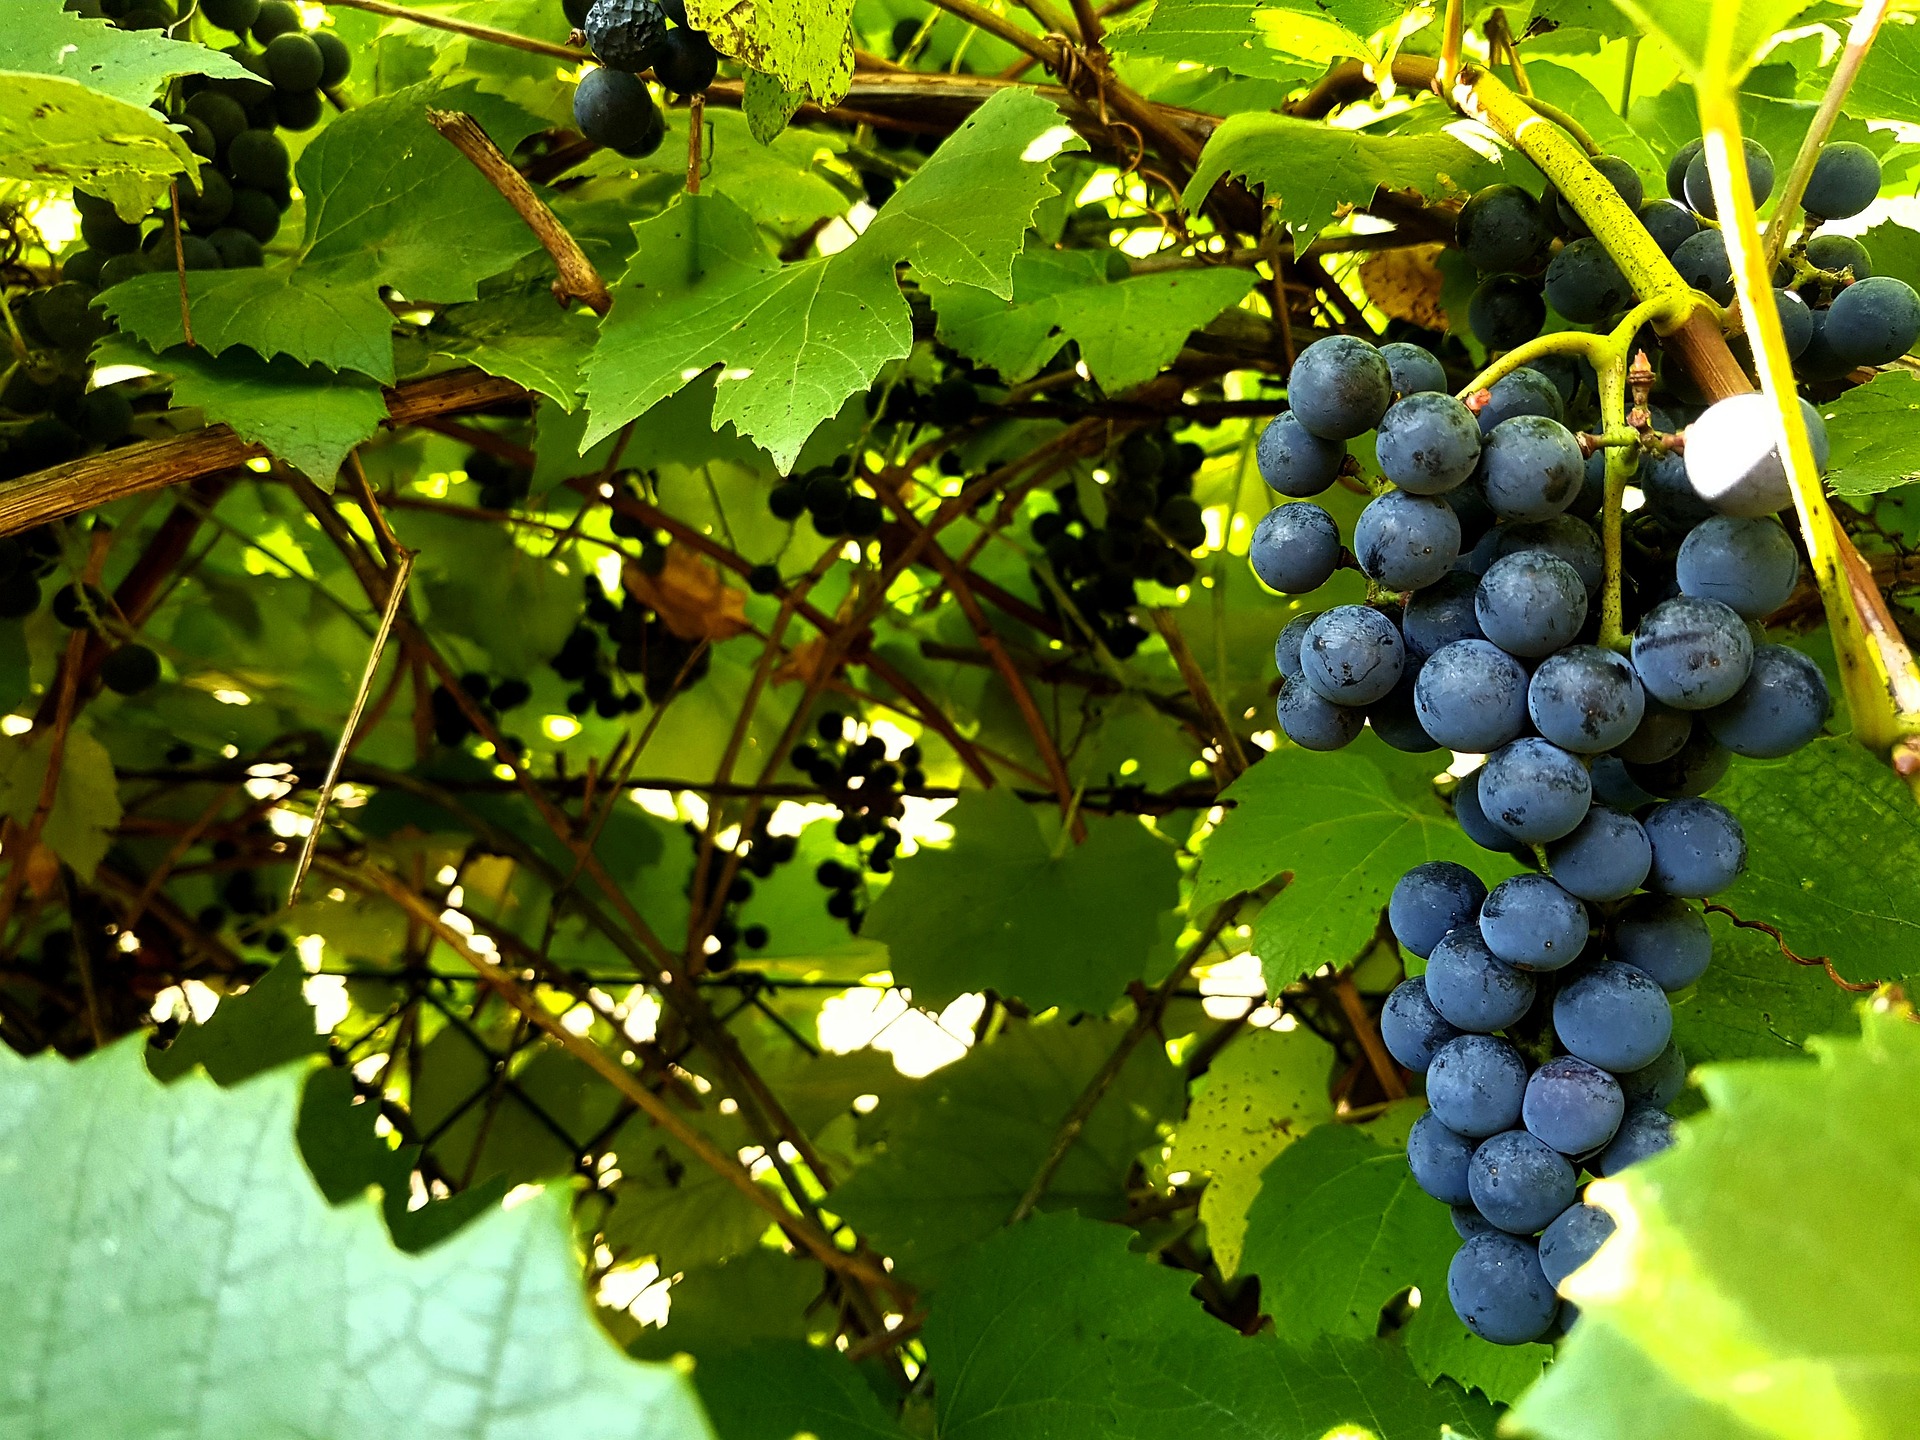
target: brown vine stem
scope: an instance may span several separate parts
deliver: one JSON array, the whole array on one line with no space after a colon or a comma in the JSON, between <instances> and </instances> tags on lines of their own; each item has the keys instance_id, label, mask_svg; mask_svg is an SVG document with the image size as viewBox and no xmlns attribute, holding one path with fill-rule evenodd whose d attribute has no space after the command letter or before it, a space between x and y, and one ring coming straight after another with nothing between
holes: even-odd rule
<instances>
[{"instance_id":1,"label":"brown vine stem","mask_svg":"<svg viewBox=\"0 0 1920 1440\"><path fill-rule=\"evenodd\" d=\"M688 154L686 187L687 193L695 195L700 194L701 176L703 162L704 120L705 100L703 94L695 94L690 98L688 114Z\"/></svg>"},{"instance_id":2,"label":"brown vine stem","mask_svg":"<svg viewBox=\"0 0 1920 1440\"><path fill-rule=\"evenodd\" d=\"M1730 908L1718 902L1709 900L1703 905L1706 911L1723 915L1736 927L1760 932L1774 940L1782 956L1794 965L1808 967L1823 967L1835 985L1852 993L1869 993L1879 988L1880 982L1850 982L1839 975L1829 956L1802 957L1790 946L1778 928L1768 923L1745 919Z\"/></svg>"},{"instance_id":3,"label":"brown vine stem","mask_svg":"<svg viewBox=\"0 0 1920 1440\"><path fill-rule=\"evenodd\" d=\"M467 158L522 219L554 261L558 274L552 290L563 308L578 299L601 317L609 311L613 299L605 282L572 235L534 191L530 183L503 154L476 120L466 113L429 109L426 116L435 129ZM689 182L697 190L698 152L698 113L696 107Z\"/></svg>"},{"instance_id":4,"label":"brown vine stem","mask_svg":"<svg viewBox=\"0 0 1920 1440\"><path fill-rule=\"evenodd\" d=\"M192 330L186 265L184 257L183 227L178 196L178 180L169 184L169 194L172 216L172 245L177 270L179 300L184 344L190 349L198 348Z\"/></svg>"},{"instance_id":5,"label":"brown vine stem","mask_svg":"<svg viewBox=\"0 0 1920 1440\"><path fill-rule=\"evenodd\" d=\"M1245 895L1237 893L1217 906L1195 943L1184 953L1165 979L1153 990L1137 996L1135 1019L1074 1103L1056 1131L1047 1154L1008 1220L1009 1225L1018 1224L1034 1212L1096 1109L1142 1041L1158 1025L1171 998L1232 919Z\"/></svg>"},{"instance_id":6,"label":"brown vine stem","mask_svg":"<svg viewBox=\"0 0 1920 1440\"><path fill-rule=\"evenodd\" d=\"M1240 739L1179 628L1177 613L1164 607L1151 607L1150 615L1195 703L1205 724L1213 733L1228 780L1236 778L1248 768L1248 759Z\"/></svg>"},{"instance_id":7,"label":"brown vine stem","mask_svg":"<svg viewBox=\"0 0 1920 1440\"><path fill-rule=\"evenodd\" d=\"M329 0L330 3L466 36L470 38L576 63L585 63L593 58L589 53L571 46L545 41L496 28L456 19L437 13L389 3L385 0Z\"/></svg>"},{"instance_id":8,"label":"brown vine stem","mask_svg":"<svg viewBox=\"0 0 1920 1440\"><path fill-rule=\"evenodd\" d=\"M1395 1063L1384 1047L1375 1022L1368 1013L1349 973L1341 973L1334 983L1335 997L1349 1026L1379 1084L1389 1099L1402 1099L1408 1093Z\"/></svg>"}]
</instances>

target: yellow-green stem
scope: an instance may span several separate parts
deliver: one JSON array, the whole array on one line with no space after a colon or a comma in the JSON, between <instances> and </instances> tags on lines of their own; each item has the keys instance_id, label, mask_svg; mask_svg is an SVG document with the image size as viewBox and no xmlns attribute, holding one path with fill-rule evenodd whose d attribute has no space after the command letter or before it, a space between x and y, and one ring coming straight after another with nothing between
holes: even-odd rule
<instances>
[{"instance_id":1,"label":"yellow-green stem","mask_svg":"<svg viewBox=\"0 0 1920 1440\"><path fill-rule=\"evenodd\" d=\"M1604 563L1599 642L1602 647L1618 651L1626 651L1630 644L1623 630L1622 580L1623 574L1623 495L1638 462L1638 444L1611 444L1605 453L1605 484L1601 523ZM1599 371L1601 410L1606 439L1639 438L1626 425L1626 356L1613 356L1613 362Z\"/></svg>"}]
</instances>

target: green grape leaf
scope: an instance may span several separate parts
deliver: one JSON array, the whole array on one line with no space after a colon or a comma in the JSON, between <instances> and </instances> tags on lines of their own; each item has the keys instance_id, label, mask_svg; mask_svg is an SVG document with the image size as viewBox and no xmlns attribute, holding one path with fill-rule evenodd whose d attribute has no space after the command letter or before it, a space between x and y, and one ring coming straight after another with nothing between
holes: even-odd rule
<instances>
[{"instance_id":1,"label":"green grape leaf","mask_svg":"<svg viewBox=\"0 0 1920 1440\"><path fill-rule=\"evenodd\" d=\"M1901 369L1890 369L1821 406L1830 441L1830 459L1825 479L1835 493L1849 499L1870 496L1920 481L1920 404L1920 377Z\"/></svg>"},{"instance_id":2,"label":"green grape leaf","mask_svg":"<svg viewBox=\"0 0 1920 1440\"><path fill-rule=\"evenodd\" d=\"M974 286L923 285L938 312L940 337L973 359L996 368L1009 383L1031 378L1068 340L1076 342L1093 379L1110 392L1148 381L1178 354L1190 334L1245 297L1255 278L1249 271L1226 267L1147 274L1108 282L1104 255L1097 252L1043 251L1021 256L1015 263L1012 300L1005 300Z\"/></svg>"},{"instance_id":3,"label":"green grape leaf","mask_svg":"<svg viewBox=\"0 0 1920 1440\"><path fill-rule=\"evenodd\" d=\"M1876 223L1857 238L1872 253L1875 274L1890 275L1912 284L1920 283L1920 232L1891 220ZM1845 392L1840 399L1849 399L1871 386L1857 387ZM1899 371L1886 371L1876 378L1903 373Z\"/></svg>"},{"instance_id":4,"label":"green grape leaf","mask_svg":"<svg viewBox=\"0 0 1920 1440\"><path fill-rule=\"evenodd\" d=\"M85 724L75 723L67 731L54 798L41 832L40 841L84 879L90 881L106 854L122 816L122 805L111 755ZM41 726L25 738L0 737L0 810L18 825L28 825L36 811L47 771L53 736L51 727Z\"/></svg>"},{"instance_id":5,"label":"green grape leaf","mask_svg":"<svg viewBox=\"0 0 1920 1440\"><path fill-rule=\"evenodd\" d=\"M723 1177L664 1134L636 1125L619 1139L621 1179L614 1188L615 1202L603 1226L604 1239L623 1260L652 1256L666 1274L712 1264L751 1250L769 1227L768 1215ZM724 1132L725 1148L736 1152L750 1141L738 1119L715 1128Z\"/></svg>"},{"instance_id":6,"label":"green grape leaf","mask_svg":"<svg viewBox=\"0 0 1920 1440\"><path fill-rule=\"evenodd\" d=\"M198 176L198 161L182 136L149 107L100 93L64 76L0 72L0 177L46 185L73 185L109 199L122 217L131 220L146 212L168 189L172 177L183 172Z\"/></svg>"},{"instance_id":7,"label":"green grape leaf","mask_svg":"<svg viewBox=\"0 0 1920 1440\"><path fill-rule=\"evenodd\" d=\"M617 1113L619 1099L613 1089L575 1058L543 1046L506 1076L500 1075L492 1055L466 1026L448 1027L423 1048L411 1110L421 1134L435 1136L428 1150L445 1172L480 1179L499 1176L509 1185L538 1183L569 1174L581 1147Z\"/></svg>"},{"instance_id":8,"label":"green grape leaf","mask_svg":"<svg viewBox=\"0 0 1920 1440\"><path fill-rule=\"evenodd\" d=\"M626 1344L628 1353L642 1359L667 1359L679 1352L704 1357L766 1341L805 1340L809 1329L808 1311L822 1294L822 1270L811 1257L761 1246L720 1264L690 1270L672 1283L667 1325L640 1328Z\"/></svg>"},{"instance_id":9,"label":"green grape leaf","mask_svg":"<svg viewBox=\"0 0 1920 1440\"><path fill-rule=\"evenodd\" d=\"M398 526L401 537L421 550L413 585L428 605L434 625L467 639L492 659L498 674L531 677L560 649L580 614L581 572L561 559L547 555L547 546L536 540L523 547L504 526L478 526L457 517L417 513L408 515ZM512 625L498 623L504 613L515 617Z\"/></svg>"},{"instance_id":10,"label":"green grape leaf","mask_svg":"<svg viewBox=\"0 0 1920 1440\"><path fill-rule=\"evenodd\" d=\"M1017 1024L904 1095L884 1153L843 1182L833 1193L833 1206L918 1283L937 1282L947 1269L1007 1222L1049 1152L1061 1121L1115 1047L1125 1027L1089 1019L1080 1023ZM1066 1154L1040 1207L1073 1210L1093 1218L1114 1218L1125 1209L1127 1175L1137 1153L1154 1137L1156 1123L1181 1105L1179 1076L1156 1045L1137 1048Z\"/></svg>"},{"instance_id":11,"label":"green grape leaf","mask_svg":"<svg viewBox=\"0 0 1920 1440\"><path fill-rule=\"evenodd\" d=\"M428 108L469 112L505 152L541 123L519 107L465 84L415 86L353 108L333 121L301 152L294 170L305 201L306 228L296 256L266 269L192 272L187 279L195 342L215 356L237 343L268 359L284 354L301 363L360 371L386 384L394 380L392 317L379 295L381 285L394 288L411 300L474 301L479 283L537 248L535 239L505 200L425 119ZM118 325L160 353L184 342L176 275L161 273L138 277L106 291L100 302Z\"/></svg>"},{"instance_id":12,"label":"green grape leaf","mask_svg":"<svg viewBox=\"0 0 1920 1440\"><path fill-rule=\"evenodd\" d=\"M434 353L465 362L555 400L564 410L579 405L580 368L592 348L598 331L591 313L579 306L562 309L543 287L523 293L491 297L446 309L429 325L424 338Z\"/></svg>"},{"instance_id":13,"label":"green grape leaf","mask_svg":"<svg viewBox=\"0 0 1920 1440\"><path fill-rule=\"evenodd\" d=\"M807 98L804 89L789 89L776 78L757 70L748 70L743 86L742 111L751 137L763 145L769 145L782 135L788 123Z\"/></svg>"},{"instance_id":14,"label":"green grape leaf","mask_svg":"<svg viewBox=\"0 0 1920 1440\"><path fill-rule=\"evenodd\" d=\"M757 73L767 75L789 91L803 91L824 109L838 103L847 93L854 69L853 0L688 0L688 23L705 31L717 49Z\"/></svg>"},{"instance_id":15,"label":"green grape leaf","mask_svg":"<svg viewBox=\"0 0 1920 1440\"><path fill-rule=\"evenodd\" d=\"M1920 975L1920 816L1903 781L1850 738L1819 739L1781 762L1739 762L1714 794L1742 823L1748 843L1748 871L1732 889L1715 897L1744 918L1776 925L1792 948L1803 956L1829 956L1843 978L1864 982ZM1817 969L1809 972L1805 983L1828 983Z\"/></svg>"},{"instance_id":16,"label":"green grape leaf","mask_svg":"<svg viewBox=\"0 0 1920 1440\"><path fill-rule=\"evenodd\" d=\"M589 1434L651 1440L699 1440L708 1432L690 1388L673 1370L628 1361L598 1332L585 1303L562 1189L509 1210L496 1208L428 1252L411 1257L395 1250L371 1200L330 1208L305 1169L293 1140L303 1070L287 1066L225 1091L196 1074L165 1086L145 1073L139 1039L127 1039L76 1064L51 1054L28 1062L0 1051L0 1168L10 1200L0 1224L0 1295L11 1321L7 1425L30 1432L129 1438L192 1431L210 1436L403 1434L450 1439L493 1429L503 1415L526 1440ZM100 1384L107 1373L135 1376L139 1383Z\"/></svg>"},{"instance_id":17,"label":"green grape leaf","mask_svg":"<svg viewBox=\"0 0 1920 1440\"><path fill-rule=\"evenodd\" d=\"M1920 1281L1920 1251L1872 1238L1910 1233L1920 1221L1920 1199L1912 1163L1920 1138L1920 1029L1904 1008L1864 1012L1862 1037L1816 1041L1817 1061L1754 1061L1708 1067L1699 1075L1710 1109L1684 1125L1677 1146L1598 1187L1600 1200L1621 1219L1620 1229L1590 1264L1566 1283L1582 1314L1557 1363L1513 1412L1519 1428L1544 1440L1665 1434L1709 1437L1836 1436L1888 1440L1909 1434L1920 1399L1920 1316L1909 1301Z\"/></svg>"},{"instance_id":18,"label":"green grape leaf","mask_svg":"<svg viewBox=\"0 0 1920 1440\"><path fill-rule=\"evenodd\" d=\"M177 346L160 357L129 337L113 335L95 348L96 365L138 364L170 377L175 408L199 408L209 422L224 422L243 438L255 441L329 490L348 451L378 432L389 413L381 386L363 375L301 365L284 355L269 362L244 349L234 349L216 358L203 349Z\"/></svg>"},{"instance_id":19,"label":"green grape leaf","mask_svg":"<svg viewBox=\"0 0 1920 1440\"><path fill-rule=\"evenodd\" d=\"M823 217L845 214L854 201L827 162L845 151L846 137L815 129L772 134L766 142L756 138L747 116L740 111L708 108L702 190L724 194L761 224L794 234ZM684 187L686 168L686 111L666 111L666 136L657 152L638 161L604 151L569 172L569 176L623 175L631 170L645 179L647 192L664 202ZM621 238L631 240L631 204L623 194L619 206ZM747 99L751 103L757 89L749 79Z\"/></svg>"},{"instance_id":20,"label":"green grape leaf","mask_svg":"<svg viewBox=\"0 0 1920 1440\"><path fill-rule=\"evenodd\" d=\"M29 0L6 0L0 7L8 40L8 68L14 72L65 78L134 106L146 107L164 81L183 74L231 79L255 78L241 63L206 46L169 39L160 30L122 30L101 19L85 17L56 5Z\"/></svg>"},{"instance_id":21,"label":"green grape leaf","mask_svg":"<svg viewBox=\"0 0 1920 1440\"><path fill-rule=\"evenodd\" d=\"M1011 267L1039 203L1057 192L1050 175L1052 156L1077 140L1064 131L1055 105L1023 87L1008 87L980 107L890 199L856 242L835 255L782 265L770 254L747 214L723 195L682 196L661 215L635 224L640 247L586 367L590 419L583 446L611 433L714 365L722 368L711 421L716 429L728 422L788 468L815 427L838 412L846 397L869 386L885 361L907 355L913 341L910 313L894 276L903 259L934 281L975 286L1006 298L1012 291Z\"/></svg>"},{"instance_id":22,"label":"green grape leaf","mask_svg":"<svg viewBox=\"0 0 1920 1440\"><path fill-rule=\"evenodd\" d=\"M875 1437L879 1440L905 1440L905 1432L884 1412L872 1384L839 1352L794 1340L764 1340L757 1343L701 1356L694 1372L694 1382L719 1440L789 1440L804 1435L840 1440Z\"/></svg>"},{"instance_id":23,"label":"green grape leaf","mask_svg":"<svg viewBox=\"0 0 1920 1440\"><path fill-rule=\"evenodd\" d=\"M1527 65L1527 75L1536 95L1573 115L1608 153L1625 158L1648 183L1648 197L1664 195L1665 158L1620 115L1613 104L1586 76L1564 65L1543 61Z\"/></svg>"},{"instance_id":24,"label":"green grape leaf","mask_svg":"<svg viewBox=\"0 0 1920 1440\"><path fill-rule=\"evenodd\" d=\"M1189 1294L1192 1276L1130 1252L1128 1231L1065 1215L1039 1217L985 1240L961 1263L930 1313L925 1332L943 1440L1024 1440L1043 1433L1051 1440L1190 1440L1197 1434L1303 1437L1364 1434L1390 1440L1445 1436L1492 1440L1497 1416L1492 1406L1447 1384L1429 1386L1414 1373L1403 1351L1390 1341L1330 1339L1298 1349L1269 1334L1246 1337L1208 1316Z\"/></svg>"},{"instance_id":25,"label":"green grape leaf","mask_svg":"<svg viewBox=\"0 0 1920 1440\"><path fill-rule=\"evenodd\" d=\"M1673 997L1674 1037L1690 1064L1749 1058L1783 1058L1801 1053L1809 1036L1846 1029L1859 998L1834 984L1821 966L1796 966L1782 953L1778 942L1764 933L1735 926L1722 915L1708 915L1714 946L1712 962L1700 982Z\"/></svg>"},{"instance_id":26,"label":"green grape leaf","mask_svg":"<svg viewBox=\"0 0 1920 1440\"><path fill-rule=\"evenodd\" d=\"M1891 6L1892 12L1884 17L1865 59L1846 96L1846 108L1851 115L1868 118L1920 123L1920 22L1920 17Z\"/></svg>"},{"instance_id":27,"label":"green grape leaf","mask_svg":"<svg viewBox=\"0 0 1920 1440\"><path fill-rule=\"evenodd\" d=\"M205 1022L188 1023L165 1050L148 1051L148 1069L161 1080L175 1080L197 1064L217 1083L228 1087L285 1063L325 1052L326 1041L316 1028L314 1011L303 996L304 971L298 960L290 957L273 965L263 976L238 994L224 997Z\"/></svg>"},{"instance_id":28,"label":"green grape leaf","mask_svg":"<svg viewBox=\"0 0 1920 1440\"><path fill-rule=\"evenodd\" d=\"M1613 0L1620 10L1644 32L1663 40L1687 77L1700 79L1709 61L1709 44L1715 16L1730 10L1732 31L1730 52L1726 57L1727 71L1707 77L1717 83L1734 84L1747 72L1756 56L1788 21L1806 7L1806 0L1726 0L1714 5L1668 4L1653 0Z\"/></svg>"},{"instance_id":29,"label":"green grape leaf","mask_svg":"<svg viewBox=\"0 0 1920 1440\"><path fill-rule=\"evenodd\" d=\"M1303 1026L1290 1031L1258 1030L1237 1039L1214 1061L1197 1088L1184 1121L1178 1126L1166 1167L1172 1172L1188 1171L1208 1176L1199 1211L1215 1261L1224 1275L1233 1276L1241 1266L1249 1209L1262 1187L1262 1174L1275 1157L1314 1127L1333 1120L1333 1105L1328 1096L1329 1071L1336 1058L1331 1046Z\"/></svg>"},{"instance_id":30,"label":"green grape leaf","mask_svg":"<svg viewBox=\"0 0 1920 1440\"><path fill-rule=\"evenodd\" d=\"M1377 135L1271 113L1249 113L1227 117L1209 139L1182 199L1187 209L1198 207L1221 177L1237 174L1264 188L1269 201L1278 201L1281 221L1297 234L1310 238L1347 208L1367 204L1379 188L1411 190L1431 200L1461 197L1500 177L1499 167L1449 135Z\"/></svg>"},{"instance_id":31,"label":"green grape leaf","mask_svg":"<svg viewBox=\"0 0 1920 1440\"><path fill-rule=\"evenodd\" d=\"M1196 889L1196 905L1209 905L1239 891L1257 889L1290 872L1290 883L1261 911L1251 940L1271 992L1325 965L1344 966L1371 942L1392 887L1406 870L1429 860L1453 860L1477 871L1490 885L1513 871L1512 861L1480 849L1467 839L1431 787L1439 756L1406 756L1374 741L1327 756L1284 747L1248 770L1222 794L1235 805L1205 844Z\"/></svg>"},{"instance_id":32,"label":"green grape leaf","mask_svg":"<svg viewBox=\"0 0 1920 1440\"><path fill-rule=\"evenodd\" d=\"M1006 788L966 793L944 818L955 830L952 843L898 861L894 878L862 925L862 937L887 944L893 978L910 989L918 1003L938 1011L959 994L986 989L1020 998L1037 1010L1055 1006L1103 1014L1120 998L1128 981L1144 977L1163 959L1158 922L1179 900L1175 851L1131 817L1089 817L1086 842L1059 850L1043 832L1033 808Z\"/></svg>"},{"instance_id":33,"label":"green grape leaf","mask_svg":"<svg viewBox=\"0 0 1920 1440\"><path fill-rule=\"evenodd\" d=\"M1369 37L1395 24L1407 7L1384 0L1266 0L1250 6L1246 0L1160 0L1143 22L1127 27L1114 36L1113 48L1129 55L1217 67L1249 78L1293 80L1300 75L1301 63L1323 64L1345 56L1371 57L1377 53Z\"/></svg>"}]
</instances>

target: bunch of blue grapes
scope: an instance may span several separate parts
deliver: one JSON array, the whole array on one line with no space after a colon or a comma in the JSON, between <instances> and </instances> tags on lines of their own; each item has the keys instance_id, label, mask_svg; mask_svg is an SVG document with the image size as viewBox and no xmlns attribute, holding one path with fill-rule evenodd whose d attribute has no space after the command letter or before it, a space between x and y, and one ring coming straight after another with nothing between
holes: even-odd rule
<instances>
[{"instance_id":1,"label":"bunch of blue grapes","mask_svg":"<svg viewBox=\"0 0 1920 1440\"><path fill-rule=\"evenodd\" d=\"M1636 483L1648 486L1629 562L1638 574L1627 653L1598 644L1603 545L1585 518L1600 509L1604 459L1561 421L1556 386L1526 368L1464 401L1446 392L1440 364L1421 348L1333 335L1303 351L1289 379L1289 408L1264 431L1257 452L1264 479L1286 498L1256 526L1250 562L1269 587L1296 594L1316 590L1347 564L1365 573L1371 601L1298 616L1278 637L1279 724L1304 749L1336 750L1370 727L1394 748L1486 756L1454 794L1455 817L1473 842L1533 867L1492 889L1457 863L1423 864L1399 882L1388 913L1396 937L1427 969L1395 990L1381 1016L1382 1037L1399 1063L1426 1076L1430 1111L1414 1128L1408 1153L1418 1184L1451 1207L1464 1243L1451 1269L1450 1296L1465 1324L1490 1341L1518 1344L1551 1333L1560 1315L1558 1284L1606 1238L1608 1217L1581 1201L1581 1172L1607 1176L1668 1143L1667 1106L1685 1078L1666 996L1699 980L1712 950L1700 901L1731 886L1746 867L1746 838L1733 815L1705 796L1736 756L1779 758L1819 735L1833 708L1819 667L1758 627L1797 587L1801 557L1774 512L1790 499L1771 424L1747 412L1756 395L1720 402L1686 428L1683 452L1646 433ZM1382 479L1345 545L1331 513L1306 498L1361 470L1348 446L1368 433Z\"/></svg>"}]
</instances>

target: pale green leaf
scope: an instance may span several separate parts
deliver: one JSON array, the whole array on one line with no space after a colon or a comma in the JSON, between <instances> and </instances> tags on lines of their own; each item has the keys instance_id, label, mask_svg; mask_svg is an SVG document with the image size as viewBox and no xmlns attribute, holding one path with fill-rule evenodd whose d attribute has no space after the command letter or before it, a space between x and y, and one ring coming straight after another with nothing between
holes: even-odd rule
<instances>
[{"instance_id":1,"label":"pale green leaf","mask_svg":"<svg viewBox=\"0 0 1920 1440\"><path fill-rule=\"evenodd\" d=\"M773 76L757 70L748 70L743 87L742 110L750 135L762 145L769 145L781 136L792 117L806 100L805 90L788 87Z\"/></svg>"},{"instance_id":2,"label":"pale green leaf","mask_svg":"<svg viewBox=\"0 0 1920 1440\"><path fill-rule=\"evenodd\" d=\"M602 1227L607 1244L627 1262L653 1256L664 1275L712 1264L750 1251L769 1226L768 1215L732 1184L664 1134L635 1121L618 1139L622 1178L614 1188L615 1202ZM751 1141L737 1119L721 1125L711 1137L736 1152Z\"/></svg>"},{"instance_id":3,"label":"pale green leaf","mask_svg":"<svg viewBox=\"0 0 1920 1440\"><path fill-rule=\"evenodd\" d=\"M1847 110L1855 116L1920 123L1920 16L1891 7L1893 12L1886 15L1846 98Z\"/></svg>"},{"instance_id":4,"label":"pale green leaf","mask_svg":"<svg viewBox=\"0 0 1920 1440\"><path fill-rule=\"evenodd\" d=\"M1708 64L1711 32L1716 24L1731 26L1731 45L1726 57L1727 71L1710 77L1715 83L1737 84L1762 48L1807 4L1807 0L1718 0L1714 3L1659 4L1659 0L1613 0L1620 10L1644 32L1662 39L1689 78L1699 78Z\"/></svg>"},{"instance_id":5,"label":"pale green leaf","mask_svg":"<svg viewBox=\"0 0 1920 1440\"><path fill-rule=\"evenodd\" d=\"M111 200L122 217L131 219L143 213L166 191L173 175L198 173L198 163L181 133L171 129L153 109L92 90L78 81L60 76L0 72L0 177L46 185L73 185Z\"/></svg>"},{"instance_id":6,"label":"pale green leaf","mask_svg":"<svg viewBox=\"0 0 1920 1440\"><path fill-rule=\"evenodd\" d=\"M112 758L87 726L77 723L67 730L53 802L41 831L41 841L82 878L89 881L108 850L123 813ZM47 772L53 732L43 725L28 739L0 738L0 810L18 825L27 826L36 811Z\"/></svg>"},{"instance_id":7,"label":"pale green leaf","mask_svg":"<svg viewBox=\"0 0 1920 1440\"><path fill-rule=\"evenodd\" d=\"M757 73L765 74L789 91L802 91L821 107L831 107L846 95L853 73L852 0L688 0L688 21L696 28L705 30L717 49Z\"/></svg>"},{"instance_id":8,"label":"pale green leaf","mask_svg":"<svg viewBox=\"0 0 1920 1440\"><path fill-rule=\"evenodd\" d=\"M579 402L580 368L595 342L597 328L591 312L577 304L564 310L544 287L517 294L495 296L445 309L428 328L424 337L435 353L466 362L543 395L571 411Z\"/></svg>"},{"instance_id":9,"label":"pale green leaf","mask_svg":"<svg viewBox=\"0 0 1920 1440\"><path fill-rule=\"evenodd\" d=\"M1266 0L1250 5L1247 0L1159 0L1143 23L1125 27L1113 40L1114 48L1129 55L1217 67L1251 78L1294 80L1300 75L1302 61L1321 64L1343 56L1366 56L1374 53L1368 37L1397 21L1403 7L1378 0L1344 0L1340 3L1317 4L1312 0Z\"/></svg>"},{"instance_id":10,"label":"pale green leaf","mask_svg":"<svg viewBox=\"0 0 1920 1440\"><path fill-rule=\"evenodd\" d=\"M1826 481L1836 494L1851 498L1870 496L1920 481L1920 377L1902 369L1892 369L1822 405L1831 447Z\"/></svg>"},{"instance_id":11,"label":"pale green leaf","mask_svg":"<svg viewBox=\"0 0 1920 1440\"><path fill-rule=\"evenodd\" d=\"M207 47L168 38L159 30L123 30L100 19L85 17L49 0L6 0L0 7L0 20L7 36L8 68L16 72L62 77L135 106L146 106L164 81L180 75L203 75L231 79L253 79L252 73L232 58Z\"/></svg>"}]
</instances>

